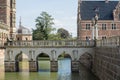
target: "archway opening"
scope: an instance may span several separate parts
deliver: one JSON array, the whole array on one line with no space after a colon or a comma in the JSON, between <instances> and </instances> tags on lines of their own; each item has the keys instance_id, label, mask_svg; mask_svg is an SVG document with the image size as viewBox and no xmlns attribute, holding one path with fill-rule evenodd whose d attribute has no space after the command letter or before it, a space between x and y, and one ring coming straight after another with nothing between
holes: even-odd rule
<instances>
[{"instance_id":1,"label":"archway opening","mask_svg":"<svg viewBox=\"0 0 120 80\"><path fill-rule=\"evenodd\" d=\"M50 71L50 60L49 55L45 54L46 53L42 53L38 55L37 59L38 63L37 61L38 65L37 68L38 66L38 71L41 72L46 72Z\"/></svg>"},{"instance_id":2,"label":"archway opening","mask_svg":"<svg viewBox=\"0 0 120 80\"><path fill-rule=\"evenodd\" d=\"M62 74L65 73L69 73L67 74L71 73L71 56L68 54L64 52L62 54L58 56L58 73Z\"/></svg>"},{"instance_id":3,"label":"archway opening","mask_svg":"<svg viewBox=\"0 0 120 80\"><path fill-rule=\"evenodd\" d=\"M87 53L85 53L82 55L81 55L79 59L80 63L87 67L87 68L92 69L93 60L92 62L93 58L93 56L89 53L85 52Z\"/></svg>"},{"instance_id":4,"label":"archway opening","mask_svg":"<svg viewBox=\"0 0 120 80\"><path fill-rule=\"evenodd\" d=\"M29 63L28 56L21 52L16 56L15 61L16 59L16 72L18 72L29 71Z\"/></svg>"}]
</instances>

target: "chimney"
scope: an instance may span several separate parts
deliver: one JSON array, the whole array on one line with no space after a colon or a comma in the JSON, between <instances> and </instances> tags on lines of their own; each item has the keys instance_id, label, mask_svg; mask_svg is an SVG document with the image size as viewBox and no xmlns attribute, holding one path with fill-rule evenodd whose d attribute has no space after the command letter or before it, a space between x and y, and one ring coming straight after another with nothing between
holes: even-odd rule
<instances>
[{"instance_id":1,"label":"chimney","mask_svg":"<svg viewBox=\"0 0 120 80\"><path fill-rule=\"evenodd\" d=\"M105 0L105 3L109 3L109 0Z\"/></svg>"}]
</instances>

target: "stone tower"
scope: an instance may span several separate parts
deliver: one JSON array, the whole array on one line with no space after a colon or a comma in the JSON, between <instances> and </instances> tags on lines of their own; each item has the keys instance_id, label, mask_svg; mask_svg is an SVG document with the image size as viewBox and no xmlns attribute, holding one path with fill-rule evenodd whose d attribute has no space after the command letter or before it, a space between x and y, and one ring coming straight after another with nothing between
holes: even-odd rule
<instances>
[{"instance_id":1,"label":"stone tower","mask_svg":"<svg viewBox=\"0 0 120 80\"><path fill-rule=\"evenodd\" d=\"M16 17L16 6L15 8L16 4L16 0L0 0L0 22L2 22L6 24L9 28L9 35L8 35L11 39L15 39L15 35L16 29L15 25L16 21L15 19Z\"/></svg>"}]
</instances>

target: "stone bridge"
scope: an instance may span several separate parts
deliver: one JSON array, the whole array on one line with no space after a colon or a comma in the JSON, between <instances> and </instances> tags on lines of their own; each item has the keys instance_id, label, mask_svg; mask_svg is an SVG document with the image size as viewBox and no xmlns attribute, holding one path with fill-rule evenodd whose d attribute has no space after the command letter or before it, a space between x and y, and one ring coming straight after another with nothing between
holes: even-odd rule
<instances>
[{"instance_id":1,"label":"stone bridge","mask_svg":"<svg viewBox=\"0 0 120 80\"><path fill-rule=\"evenodd\" d=\"M51 67L51 71L57 71L58 69L58 56L62 54L63 53L68 54L71 58L71 70L74 71L79 71L79 60L80 56L84 54L84 53L88 53L92 55L94 53L93 46L94 48L94 44L93 41L90 41L89 43L85 41L73 40L64 40L60 41L17 41L9 42L7 46L6 45L5 56L5 71L17 71L17 66L19 65L17 65L19 61L17 59L20 54L22 54L22 58L25 58L23 57L27 56L29 63L29 71L37 71L38 69L38 63L37 59L40 54L44 53L48 55L50 59L51 65L50 63Z\"/></svg>"},{"instance_id":2,"label":"stone bridge","mask_svg":"<svg viewBox=\"0 0 120 80\"><path fill-rule=\"evenodd\" d=\"M9 42L7 46L6 45L5 56L5 71L17 71L17 63L20 61L17 59L18 55L22 54L22 58L24 59L25 58L24 56L25 54L28 58L29 66L29 71L38 71L38 63L37 58L40 54L44 53L48 55L50 59L51 72L52 71L57 71L58 69L58 57L63 53L68 54L71 58L71 70L74 71L79 71L79 64L80 62L84 64L83 65L87 67L101 80L120 80L120 42L120 36L116 36L118 37L112 37L107 39L99 40L98 40L94 43L96 44L95 46L93 41L90 41L89 43L85 41L74 40L52 41L19 41Z\"/></svg>"}]
</instances>

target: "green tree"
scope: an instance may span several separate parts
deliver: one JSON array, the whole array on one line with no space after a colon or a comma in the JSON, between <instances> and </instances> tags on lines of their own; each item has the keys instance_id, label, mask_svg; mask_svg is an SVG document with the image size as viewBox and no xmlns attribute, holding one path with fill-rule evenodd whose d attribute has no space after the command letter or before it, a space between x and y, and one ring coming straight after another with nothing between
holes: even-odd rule
<instances>
[{"instance_id":1,"label":"green tree","mask_svg":"<svg viewBox=\"0 0 120 80\"><path fill-rule=\"evenodd\" d=\"M58 34L60 34L60 37L63 39L69 39L70 37L70 35L68 31L62 28L59 28L57 31Z\"/></svg>"},{"instance_id":2,"label":"green tree","mask_svg":"<svg viewBox=\"0 0 120 80\"><path fill-rule=\"evenodd\" d=\"M49 36L54 29L55 31L55 28L52 28L53 24L54 24L53 20L54 20L51 15L50 16L47 12L43 12L40 14L41 15L37 17L35 21L36 23L36 29L32 29L33 31L33 40L48 40L49 38Z\"/></svg>"}]
</instances>

